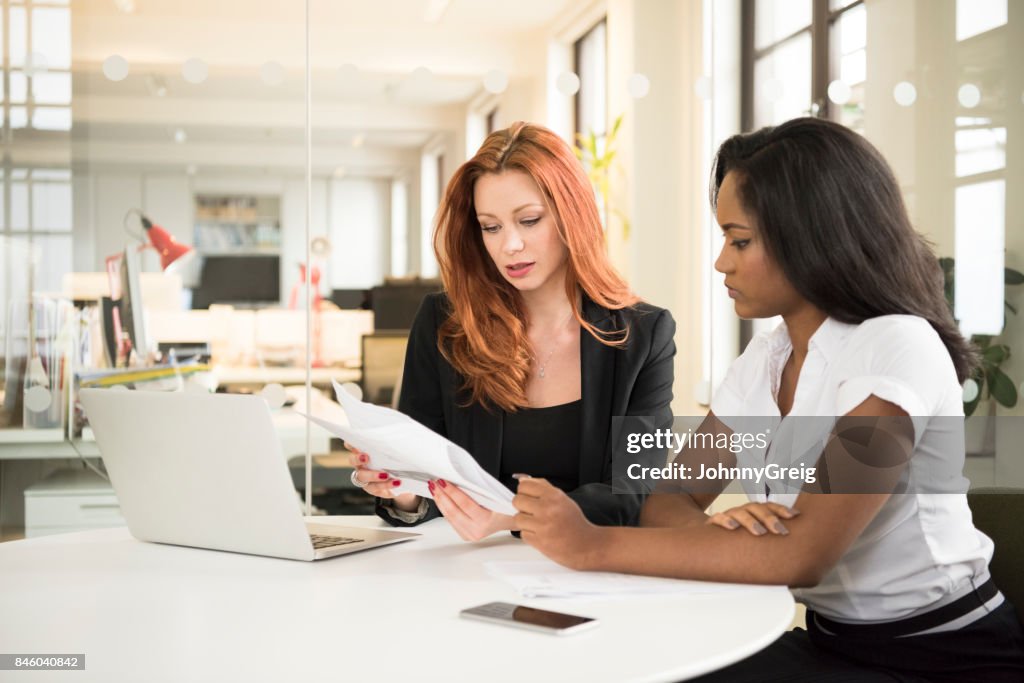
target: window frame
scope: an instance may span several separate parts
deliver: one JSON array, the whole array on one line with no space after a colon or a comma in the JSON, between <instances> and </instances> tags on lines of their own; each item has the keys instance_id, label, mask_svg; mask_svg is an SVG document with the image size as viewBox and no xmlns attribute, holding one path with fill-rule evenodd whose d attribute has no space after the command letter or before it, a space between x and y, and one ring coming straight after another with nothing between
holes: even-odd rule
<instances>
[{"instance_id":1,"label":"window frame","mask_svg":"<svg viewBox=\"0 0 1024 683\"><path fill-rule=\"evenodd\" d=\"M26 70L25 65L16 68L12 66L12 57L10 53L10 34L11 26L10 17L12 8L22 8L25 13L25 37L26 57L33 53L32 36L32 24L33 10L38 8L61 9L70 14L71 8L68 0L2 0L2 22L0 22L0 41L2 41L2 56L3 62L2 133L4 144L11 144L14 130L37 131L47 134L68 134L69 129L37 129L33 124L34 115L38 106L46 109L66 109L70 114L71 108L71 100L66 104L53 104L37 105L34 96L34 77ZM25 102L12 103L11 82L11 73L19 73L25 76L26 83ZM12 108L25 108L25 125L16 127L11 125L11 112ZM63 68L48 66L46 72L68 74L69 80L73 78L71 67Z\"/></svg>"},{"instance_id":2,"label":"window frame","mask_svg":"<svg viewBox=\"0 0 1024 683\"><path fill-rule=\"evenodd\" d=\"M837 120L838 110L829 99L827 93L829 82L838 69L838 56L833 49L832 38L832 28L846 13L863 5L865 0L856 0L836 10L830 9L830 0L812 0L812 14L811 23L761 48L755 48L755 28L756 0L742 0L741 13L741 131L748 132L754 129L754 96L756 85L754 75L755 62L771 54L784 44L803 34L809 33L811 40L811 100L808 104L809 115Z\"/></svg>"},{"instance_id":3,"label":"window frame","mask_svg":"<svg viewBox=\"0 0 1024 683\"><path fill-rule=\"evenodd\" d=\"M590 133L583 129L583 123L581 119L582 105L582 98L586 85L581 67L582 55L584 45L597 30L602 30L604 34L603 48L604 58L604 71L603 75L605 95L602 102L605 125L605 130L593 132L600 137L607 133L608 119L607 85L608 81L608 42L607 17L603 16L588 29L582 33L578 39L573 42L572 49L572 69L580 79L580 86L573 98L573 123L574 139L577 135Z\"/></svg>"}]
</instances>

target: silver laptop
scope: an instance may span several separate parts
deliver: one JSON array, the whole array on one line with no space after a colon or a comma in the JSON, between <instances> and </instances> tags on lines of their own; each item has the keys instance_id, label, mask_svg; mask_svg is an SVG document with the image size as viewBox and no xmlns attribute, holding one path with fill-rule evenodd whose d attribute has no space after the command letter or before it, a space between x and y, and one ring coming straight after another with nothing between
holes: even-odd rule
<instances>
[{"instance_id":1,"label":"silver laptop","mask_svg":"<svg viewBox=\"0 0 1024 683\"><path fill-rule=\"evenodd\" d=\"M139 540L301 560L317 560L409 540L419 535L405 532L306 523L267 405L261 397L250 395L176 393L83 388L80 396L131 535Z\"/></svg>"}]
</instances>

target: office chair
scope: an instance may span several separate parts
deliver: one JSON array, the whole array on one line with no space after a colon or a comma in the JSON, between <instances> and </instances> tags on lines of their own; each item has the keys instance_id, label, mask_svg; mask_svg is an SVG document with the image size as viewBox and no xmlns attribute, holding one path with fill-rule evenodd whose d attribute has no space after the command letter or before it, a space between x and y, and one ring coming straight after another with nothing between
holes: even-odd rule
<instances>
[{"instance_id":1,"label":"office chair","mask_svg":"<svg viewBox=\"0 0 1024 683\"><path fill-rule=\"evenodd\" d=\"M379 331L362 336L362 372L361 387L363 391L363 400L377 405L396 406L408 339L408 330L399 331Z\"/></svg>"},{"instance_id":2,"label":"office chair","mask_svg":"<svg viewBox=\"0 0 1024 683\"><path fill-rule=\"evenodd\" d=\"M1021 543L1020 521L1024 516L1024 489L1004 487L988 487L970 490L967 495L975 526L993 540L995 547L990 570L997 586L1015 606L1019 620L1024 624L1024 547Z\"/></svg>"}]
</instances>

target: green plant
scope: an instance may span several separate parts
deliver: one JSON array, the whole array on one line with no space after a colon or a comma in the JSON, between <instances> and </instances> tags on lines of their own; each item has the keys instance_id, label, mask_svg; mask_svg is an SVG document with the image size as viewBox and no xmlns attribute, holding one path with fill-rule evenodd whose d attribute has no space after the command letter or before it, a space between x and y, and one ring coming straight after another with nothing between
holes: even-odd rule
<instances>
[{"instance_id":1,"label":"green plant","mask_svg":"<svg viewBox=\"0 0 1024 683\"><path fill-rule=\"evenodd\" d=\"M578 144L574 149L577 158L582 162L595 191L600 197L607 210L621 221L624 240L630 238L631 222L626 214L613 205L610 189L612 172L617 153L616 142L623 118L621 113L614 121L610 131L599 135L592 130L587 134L580 133L576 135Z\"/></svg>"},{"instance_id":2,"label":"green plant","mask_svg":"<svg viewBox=\"0 0 1024 683\"><path fill-rule=\"evenodd\" d=\"M993 343L997 340L991 335L972 335L971 341L980 350L981 364L972 377L978 386L978 392L973 400L964 403L964 414L969 416L973 414L982 400L991 398L1008 409L1017 405L1018 395L1015 382L1000 367L1012 356L1009 345L1002 343ZM953 258L941 257L939 261L944 277L944 292L951 312L953 308L955 285L955 262ZM1024 284L1024 274L1012 268L1004 268L1004 284L1009 287ZM1017 310L1010 302L1004 300L1004 304L1009 314L1016 314Z\"/></svg>"}]
</instances>

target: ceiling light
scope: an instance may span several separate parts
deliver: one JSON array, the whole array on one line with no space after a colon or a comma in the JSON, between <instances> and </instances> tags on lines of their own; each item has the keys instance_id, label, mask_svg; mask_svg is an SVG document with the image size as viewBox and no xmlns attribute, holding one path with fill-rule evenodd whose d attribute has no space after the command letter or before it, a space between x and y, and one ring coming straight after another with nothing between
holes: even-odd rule
<instances>
[{"instance_id":1,"label":"ceiling light","mask_svg":"<svg viewBox=\"0 0 1024 683\"><path fill-rule=\"evenodd\" d=\"M124 57L115 54L108 57L104 60L102 69L105 76L112 81L120 81L127 77L129 70L129 65L127 61Z\"/></svg>"},{"instance_id":2,"label":"ceiling light","mask_svg":"<svg viewBox=\"0 0 1024 683\"><path fill-rule=\"evenodd\" d=\"M192 84L198 84L202 83L207 79L209 71L208 65L202 60L198 58L191 58L184 63L182 67L182 75L185 80Z\"/></svg>"},{"instance_id":3,"label":"ceiling light","mask_svg":"<svg viewBox=\"0 0 1024 683\"><path fill-rule=\"evenodd\" d=\"M508 75L503 70L495 69L488 72L483 79L484 89L493 94L499 94L503 92L507 89L509 81Z\"/></svg>"}]
</instances>

